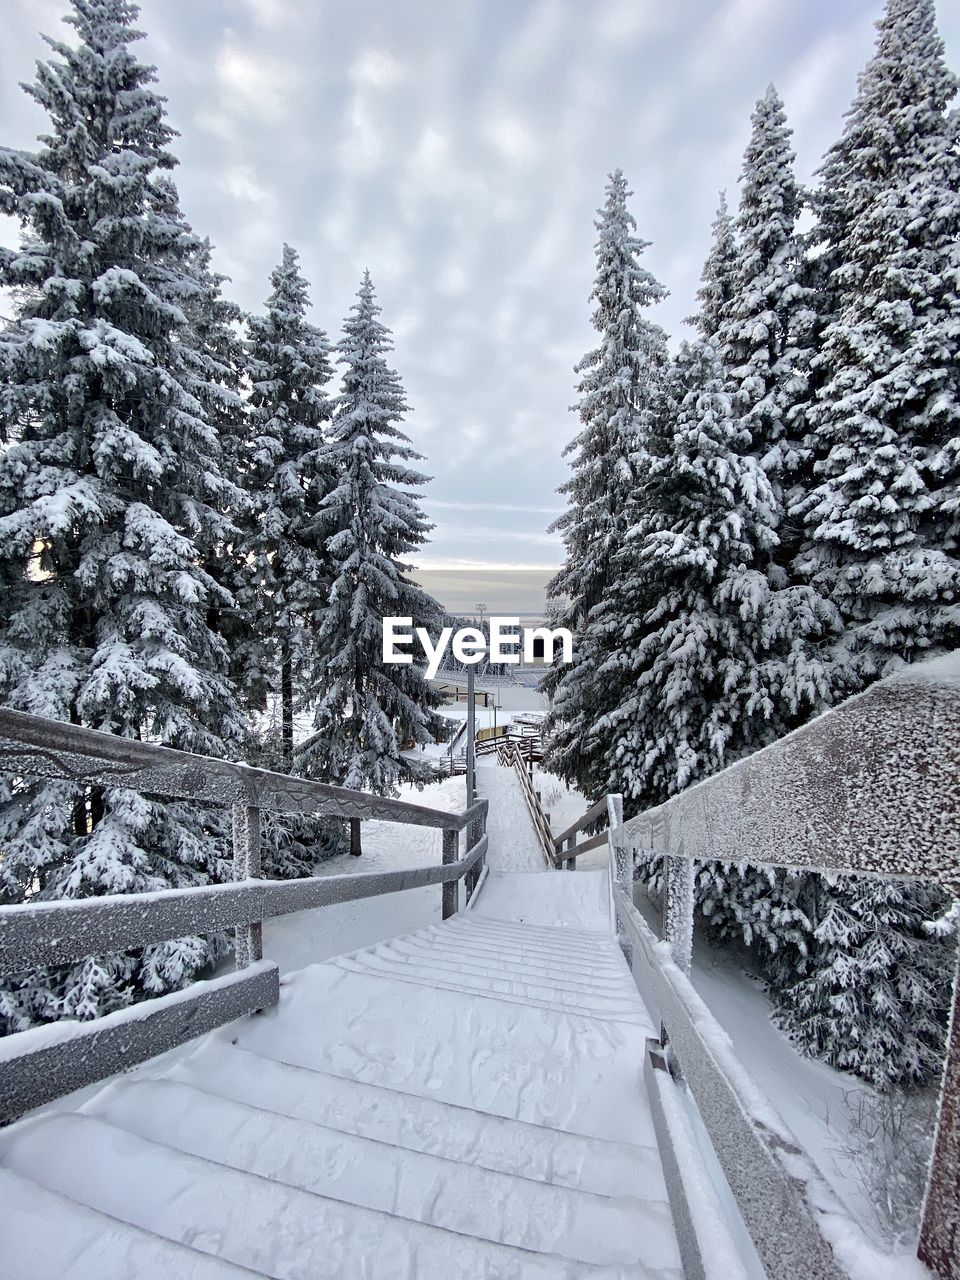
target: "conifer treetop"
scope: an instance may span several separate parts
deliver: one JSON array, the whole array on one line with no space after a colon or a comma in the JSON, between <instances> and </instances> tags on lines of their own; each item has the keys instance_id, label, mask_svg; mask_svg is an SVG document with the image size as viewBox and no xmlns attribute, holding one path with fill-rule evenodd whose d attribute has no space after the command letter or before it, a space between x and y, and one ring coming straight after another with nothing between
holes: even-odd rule
<instances>
[{"instance_id":1,"label":"conifer treetop","mask_svg":"<svg viewBox=\"0 0 960 1280\"><path fill-rule=\"evenodd\" d=\"M572 473L558 491L568 498L568 509L550 528L563 533L567 563L550 584L549 595L572 601L571 616L582 618L603 595L624 502L632 483L630 456L642 435L645 413L668 361L666 334L642 314L644 309L668 296L666 291L638 259L649 244L635 235L636 223L626 204L631 193L620 168L610 174L604 203L597 218L596 275L590 298L594 305L591 323L600 335L600 344L578 363L580 397L576 407L582 427L562 452L571 458Z\"/></svg>"},{"instance_id":2,"label":"conifer treetop","mask_svg":"<svg viewBox=\"0 0 960 1280\"><path fill-rule=\"evenodd\" d=\"M959 82L947 68L929 0L890 0L879 22L875 52L864 71L841 138L831 149L821 172L819 236L829 270L831 313L814 363L822 382L809 415L815 429L817 486L799 506L809 532L797 564L808 578L829 588L847 624L842 648L861 682L897 669L905 661L956 645L960 636L960 559L958 555L956 487L960 481L960 380L956 358L960 176L956 114L947 111Z\"/></svg>"},{"instance_id":3,"label":"conifer treetop","mask_svg":"<svg viewBox=\"0 0 960 1280\"><path fill-rule=\"evenodd\" d=\"M712 242L701 276L701 282L696 295L701 304L698 312L687 319L687 323L696 327L702 339L714 343L719 330L727 315L729 305L733 297L737 266L737 246L734 219L728 208L725 191L720 191L716 215L712 225Z\"/></svg>"},{"instance_id":4,"label":"conifer treetop","mask_svg":"<svg viewBox=\"0 0 960 1280\"><path fill-rule=\"evenodd\" d=\"M344 372L324 455L337 479L322 507L330 532L326 545L332 559L333 583L318 637L324 656L314 720L315 734L303 747L301 758L305 771L328 780L391 795L400 780L426 781L429 767L403 753L404 743L428 744L444 729L435 711L440 696L427 683L422 666L382 662L383 617L410 617L414 625L436 630L441 608L410 578L407 557L426 542L432 526L423 514L415 489L428 479L406 464L420 459L400 425L407 408L399 376L386 361L392 346L388 329L383 325L369 272L365 272L337 349Z\"/></svg>"}]
</instances>

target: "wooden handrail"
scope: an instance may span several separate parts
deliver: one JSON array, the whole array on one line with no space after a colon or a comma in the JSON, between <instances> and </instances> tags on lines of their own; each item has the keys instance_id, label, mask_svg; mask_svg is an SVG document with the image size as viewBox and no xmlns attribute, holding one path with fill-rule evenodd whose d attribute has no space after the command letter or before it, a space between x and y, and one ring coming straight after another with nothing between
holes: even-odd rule
<instances>
[{"instance_id":1,"label":"wooden handrail","mask_svg":"<svg viewBox=\"0 0 960 1280\"><path fill-rule=\"evenodd\" d=\"M184 752L0 707L0 770L18 774L31 774L83 784L124 787L171 798L200 800L213 805L227 806L240 802L263 810L390 821L408 824L462 830L470 820L467 814L457 814L219 759Z\"/></svg>"},{"instance_id":2,"label":"wooden handrail","mask_svg":"<svg viewBox=\"0 0 960 1280\"><path fill-rule=\"evenodd\" d=\"M550 829L549 822L530 780L521 747L515 738L504 744L498 744L498 758L501 764L513 767L520 781L522 790L529 810L540 847L548 866L553 870L555 865L553 836Z\"/></svg>"},{"instance_id":3,"label":"wooden handrail","mask_svg":"<svg viewBox=\"0 0 960 1280\"><path fill-rule=\"evenodd\" d=\"M486 834L461 859L446 865L333 876L319 876L280 881L258 879L145 893L112 895L96 898L0 907L0 973L10 974L38 966L66 964L91 956L195 934L219 932L293 912L436 884L444 884L462 879L487 852ZM476 818L486 810L486 800L476 803L469 812Z\"/></svg>"},{"instance_id":4,"label":"wooden handrail","mask_svg":"<svg viewBox=\"0 0 960 1280\"><path fill-rule=\"evenodd\" d=\"M695 1012L685 985L691 959L696 862L715 859L825 872L931 880L960 898L960 654L911 667L874 685L782 739L628 821L611 820L607 835L616 919L633 949L635 977L652 1009L659 1003L666 1030L711 1133L720 1122L711 1116L722 1091L716 1081L715 1036L704 1037L705 1018ZM960 959L958 955L936 1127L918 1249L919 1258L946 1280L960 1278ZM818 1245L792 1209L782 1220L798 1230L776 1231L770 1219L753 1215L767 1201L728 1164L752 1149L755 1162L782 1154L790 1172L791 1155L731 1101L725 1131L715 1143L758 1248L771 1277L841 1275L830 1259L815 1261ZM652 945L631 901L634 858L664 860L661 946ZM732 1099L741 1085L729 1078L723 1088Z\"/></svg>"},{"instance_id":5,"label":"wooden handrail","mask_svg":"<svg viewBox=\"0 0 960 1280\"><path fill-rule=\"evenodd\" d=\"M584 815L554 838L555 847L559 850L564 842L571 836L576 834L588 826L592 826L602 817L606 817L607 807L607 801L605 796L593 805ZM605 832L604 839L601 843L605 843Z\"/></svg>"},{"instance_id":6,"label":"wooden handrail","mask_svg":"<svg viewBox=\"0 0 960 1280\"><path fill-rule=\"evenodd\" d=\"M237 1017L276 1002L279 991L277 967L262 961L262 921L276 915L433 884L443 886L443 919L457 910L457 883L464 878L472 895L488 849L485 828L488 800L478 800L461 813L453 813L182 752L0 708L0 770L66 780L76 784L129 787L153 794L232 808L234 882L149 893L0 906L0 973L17 973L33 967L70 963L91 956L190 935L235 929L237 974L137 1004L79 1028L74 1023L36 1028L6 1037L0 1044L0 1122L163 1051ZM261 879L260 811L310 812L358 820L371 818L441 828L443 835L442 863L438 866L283 881ZM472 844L461 859L458 855L459 832L466 829Z\"/></svg>"}]
</instances>

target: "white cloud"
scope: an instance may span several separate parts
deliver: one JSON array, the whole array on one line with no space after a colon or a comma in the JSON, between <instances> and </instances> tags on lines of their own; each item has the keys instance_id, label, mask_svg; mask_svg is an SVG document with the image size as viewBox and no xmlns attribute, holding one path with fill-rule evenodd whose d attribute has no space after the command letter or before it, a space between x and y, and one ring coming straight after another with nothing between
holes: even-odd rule
<instances>
[{"instance_id":1,"label":"white cloud","mask_svg":"<svg viewBox=\"0 0 960 1280\"><path fill-rule=\"evenodd\" d=\"M298 91L300 77L295 65L264 54L261 50L247 49L240 46L231 37L218 53L214 65L215 76L222 90L222 108L232 114L239 106L242 111L256 114L259 119L277 122L286 116Z\"/></svg>"},{"instance_id":2,"label":"white cloud","mask_svg":"<svg viewBox=\"0 0 960 1280\"><path fill-rule=\"evenodd\" d=\"M225 191L235 199L245 202L259 205L266 204L274 206L274 195L256 180L253 170L248 166L240 165L226 170L221 178Z\"/></svg>"},{"instance_id":3,"label":"white cloud","mask_svg":"<svg viewBox=\"0 0 960 1280\"><path fill-rule=\"evenodd\" d=\"M383 138L368 94L359 88L351 98L346 108L343 119L343 134L337 152L340 169L346 174L365 175L373 173L379 166L383 151Z\"/></svg>"},{"instance_id":4,"label":"white cloud","mask_svg":"<svg viewBox=\"0 0 960 1280\"><path fill-rule=\"evenodd\" d=\"M437 292L443 296L450 297L456 297L464 295L468 290L471 284L471 278L462 263L451 263L442 270L437 278L436 285Z\"/></svg>"},{"instance_id":5,"label":"white cloud","mask_svg":"<svg viewBox=\"0 0 960 1280\"><path fill-rule=\"evenodd\" d=\"M504 107L498 106L492 109L483 122L481 132L486 139L502 159L514 164L523 164L534 160L541 150L534 132L519 114Z\"/></svg>"},{"instance_id":6,"label":"white cloud","mask_svg":"<svg viewBox=\"0 0 960 1280\"><path fill-rule=\"evenodd\" d=\"M350 72L350 79L355 83L375 89L384 89L393 87L402 82L405 77L405 71L401 63L389 53L380 49L368 48L363 50L352 66Z\"/></svg>"},{"instance_id":7,"label":"white cloud","mask_svg":"<svg viewBox=\"0 0 960 1280\"><path fill-rule=\"evenodd\" d=\"M526 80L550 65L557 54L559 44L569 24L570 10L564 0L540 0L530 11L519 32L513 36L506 47L498 68L501 75L508 78Z\"/></svg>"},{"instance_id":8,"label":"white cloud","mask_svg":"<svg viewBox=\"0 0 960 1280\"><path fill-rule=\"evenodd\" d=\"M609 0L605 4L598 6L596 17L597 31L604 40L619 43L628 43L636 40L639 36L656 30L669 7L658 0Z\"/></svg>"},{"instance_id":9,"label":"white cloud","mask_svg":"<svg viewBox=\"0 0 960 1280\"><path fill-rule=\"evenodd\" d=\"M255 23L262 27L275 30L281 28L295 13L290 0L241 0L244 6Z\"/></svg>"}]
</instances>

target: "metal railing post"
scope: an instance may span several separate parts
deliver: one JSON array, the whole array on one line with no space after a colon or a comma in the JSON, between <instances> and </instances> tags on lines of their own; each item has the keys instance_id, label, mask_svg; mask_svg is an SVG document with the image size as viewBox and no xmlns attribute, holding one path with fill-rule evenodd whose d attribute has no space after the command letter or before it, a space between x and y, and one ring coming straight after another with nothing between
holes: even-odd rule
<instances>
[{"instance_id":1,"label":"metal railing post","mask_svg":"<svg viewBox=\"0 0 960 1280\"><path fill-rule=\"evenodd\" d=\"M670 946L674 961L686 975L690 974L692 955L694 904L694 864L692 859L681 856L664 856L664 883L661 928L661 936Z\"/></svg>"},{"instance_id":2,"label":"metal railing post","mask_svg":"<svg viewBox=\"0 0 960 1280\"><path fill-rule=\"evenodd\" d=\"M261 871L261 833L260 812L257 807L246 802L239 802L232 805L233 877L235 881L259 878ZM237 970L263 958L262 939L262 921L256 921L235 928L235 955Z\"/></svg>"},{"instance_id":3,"label":"metal railing post","mask_svg":"<svg viewBox=\"0 0 960 1280\"><path fill-rule=\"evenodd\" d=\"M960 956L958 956L947 1045L941 1085L940 1102L924 1204L917 1256L940 1277L960 1280L960 1111Z\"/></svg>"},{"instance_id":4,"label":"metal railing post","mask_svg":"<svg viewBox=\"0 0 960 1280\"><path fill-rule=\"evenodd\" d=\"M576 861L574 857L568 857L563 864L563 868L568 871L574 871L576 868ZM576 842L576 833L567 838L565 844L565 848L568 853L575 848Z\"/></svg>"},{"instance_id":5,"label":"metal railing post","mask_svg":"<svg viewBox=\"0 0 960 1280\"><path fill-rule=\"evenodd\" d=\"M459 882L455 880L446 882L442 885L442 919L446 920L457 913L458 907L457 899ZM444 829L442 833L442 861L445 866L454 863L458 860L459 831L453 829ZM468 843L470 843L469 831L474 827L472 821L468 828Z\"/></svg>"}]
</instances>

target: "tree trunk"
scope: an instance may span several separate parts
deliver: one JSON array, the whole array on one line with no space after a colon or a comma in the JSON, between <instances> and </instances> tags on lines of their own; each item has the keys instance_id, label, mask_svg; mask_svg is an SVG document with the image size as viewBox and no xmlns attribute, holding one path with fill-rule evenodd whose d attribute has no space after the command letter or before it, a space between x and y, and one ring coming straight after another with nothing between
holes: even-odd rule
<instances>
[{"instance_id":1,"label":"tree trunk","mask_svg":"<svg viewBox=\"0 0 960 1280\"><path fill-rule=\"evenodd\" d=\"M350 821L350 852L352 856L361 856L362 852L361 843L361 820L353 817Z\"/></svg>"}]
</instances>

